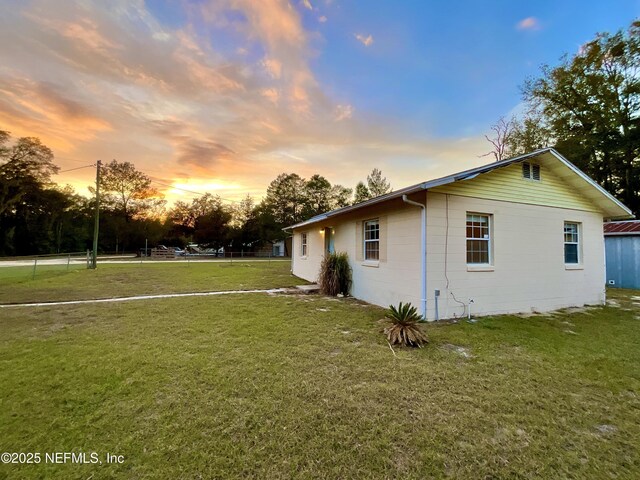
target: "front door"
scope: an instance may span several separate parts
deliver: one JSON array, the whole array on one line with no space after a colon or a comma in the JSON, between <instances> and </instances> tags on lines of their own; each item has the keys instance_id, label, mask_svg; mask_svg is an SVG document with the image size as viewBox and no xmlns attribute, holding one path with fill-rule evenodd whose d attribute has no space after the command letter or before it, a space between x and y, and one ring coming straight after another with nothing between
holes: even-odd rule
<instances>
[{"instance_id":1,"label":"front door","mask_svg":"<svg viewBox=\"0 0 640 480\"><path fill-rule=\"evenodd\" d=\"M333 228L329 227L328 227L324 229L325 236L324 234L325 240L325 252L329 254L334 253L335 249L334 248L334 232Z\"/></svg>"}]
</instances>

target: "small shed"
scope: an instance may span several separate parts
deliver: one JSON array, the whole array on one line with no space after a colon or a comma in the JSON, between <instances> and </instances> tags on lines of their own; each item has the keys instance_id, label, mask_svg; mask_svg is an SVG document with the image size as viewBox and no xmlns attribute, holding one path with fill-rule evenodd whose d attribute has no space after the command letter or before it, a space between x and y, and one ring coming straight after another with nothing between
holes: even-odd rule
<instances>
[{"instance_id":1,"label":"small shed","mask_svg":"<svg viewBox=\"0 0 640 480\"><path fill-rule=\"evenodd\" d=\"M604 224L604 228L606 259L606 278L608 286L617 288L640 289L640 220L624 221L608 222Z\"/></svg>"}]
</instances>

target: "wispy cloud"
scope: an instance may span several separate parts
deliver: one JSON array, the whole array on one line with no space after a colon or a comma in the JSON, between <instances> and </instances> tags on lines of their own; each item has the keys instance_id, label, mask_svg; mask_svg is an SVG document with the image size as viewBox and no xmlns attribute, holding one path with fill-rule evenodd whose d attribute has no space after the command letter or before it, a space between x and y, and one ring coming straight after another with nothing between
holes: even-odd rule
<instances>
[{"instance_id":1,"label":"wispy cloud","mask_svg":"<svg viewBox=\"0 0 640 480\"><path fill-rule=\"evenodd\" d=\"M523 19L516 24L516 29L525 31L523 30L535 31L540 29L540 24L539 20L535 17L528 17Z\"/></svg>"},{"instance_id":2,"label":"wispy cloud","mask_svg":"<svg viewBox=\"0 0 640 480\"><path fill-rule=\"evenodd\" d=\"M302 0L301 3L305 8L309 10L313 10L313 7L309 0Z\"/></svg>"},{"instance_id":3,"label":"wispy cloud","mask_svg":"<svg viewBox=\"0 0 640 480\"><path fill-rule=\"evenodd\" d=\"M366 36L362 34L354 34L354 37L360 42L367 47L368 47L374 43L374 40L372 35L370 34Z\"/></svg>"},{"instance_id":4,"label":"wispy cloud","mask_svg":"<svg viewBox=\"0 0 640 480\"><path fill-rule=\"evenodd\" d=\"M226 161L234 159L235 152L226 146L211 140L200 140L186 139L179 145L177 161L181 164L194 167L200 167L205 169L222 167Z\"/></svg>"},{"instance_id":5,"label":"wispy cloud","mask_svg":"<svg viewBox=\"0 0 640 480\"><path fill-rule=\"evenodd\" d=\"M346 119L350 119L353 115L354 109L352 105L340 105L340 104L336 106L335 113L335 121L341 121Z\"/></svg>"},{"instance_id":6,"label":"wispy cloud","mask_svg":"<svg viewBox=\"0 0 640 480\"><path fill-rule=\"evenodd\" d=\"M324 15L320 15L322 16L318 17L318 21L321 23L326 23L327 21L327 17Z\"/></svg>"}]
</instances>

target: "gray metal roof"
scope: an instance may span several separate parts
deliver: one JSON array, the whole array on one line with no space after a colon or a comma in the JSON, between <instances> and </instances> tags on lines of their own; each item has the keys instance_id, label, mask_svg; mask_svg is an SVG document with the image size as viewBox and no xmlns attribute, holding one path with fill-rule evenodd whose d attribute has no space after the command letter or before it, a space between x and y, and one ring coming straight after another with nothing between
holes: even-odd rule
<instances>
[{"instance_id":1,"label":"gray metal roof","mask_svg":"<svg viewBox=\"0 0 640 480\"><path fill-rule=\"evenodd\" d=\"M363 208L414 193L463 180L469 180L479 175L545 154L550 154L566 166L599 192L608 201L612 202L621 210L619 215L610 218L633 218L631 211L624 205L583 172L552 148L548 147L522 155L489 164L420 183L380 196L373 198L357 204L336 209L319 215L285 228L285 230L298 228L320 222L327 219Z\"/></svg>"}]
</instances>

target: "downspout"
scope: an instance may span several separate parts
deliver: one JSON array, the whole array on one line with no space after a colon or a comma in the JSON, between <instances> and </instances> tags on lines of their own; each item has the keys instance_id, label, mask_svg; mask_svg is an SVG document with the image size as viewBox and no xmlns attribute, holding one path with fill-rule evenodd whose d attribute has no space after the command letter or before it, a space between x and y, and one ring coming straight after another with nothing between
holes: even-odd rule
<instances>
[{"instance_id":1,"label":"downspout","mask_svg":"<svg viewBox=\"0 0 640 480\"><path fill-rule=\"evenodd\" d=\"M402 198L403 202L416 206L421 208L421 298L421 308L423 319L427 321L427 272L426 257L427 253L426 248L426 206L420 203L408 199L407 195L403 195Z\"/></svg>"}]
</instances>

